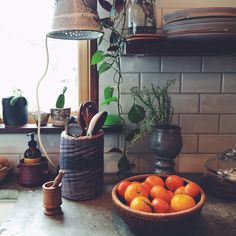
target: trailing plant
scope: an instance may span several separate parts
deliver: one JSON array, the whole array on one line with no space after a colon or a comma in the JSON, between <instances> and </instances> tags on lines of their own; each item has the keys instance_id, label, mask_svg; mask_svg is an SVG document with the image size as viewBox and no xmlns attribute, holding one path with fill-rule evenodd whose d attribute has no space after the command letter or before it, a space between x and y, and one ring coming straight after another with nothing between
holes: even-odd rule
<instances>
[{"instance_id":1,"label":"trailing plant","mask_svg":"<svg viewBox=\"0 0 236 236\"><path fill-rule=\"evenodd\" d=\"M109 12L109 17L100 19L101 24L104 29L109 32L108 35L109 35L108 39L102 37L98 42L98 46L104 41L108 42L108 46L105 51L100 49L95 52L92 56L91 63L93 65L98 65L98 71L100 75L111 69L114 71L113 80L115 84L113 87L109 86L104 89L104 100L101 104L102 106L111 104L112 103L116 103L117 107L117 114L110 114L109 113L104 125L122 125L123 129L123 138L124 142L122 150L114 148L110 151L115 151L121 153L121 157L118 163L118 170L117 174L120 175L125 176L130 174L134 164L128 160L128 152L136 140L137 142L140 131L140 124L145 118L145 109L134 102L128 114L128 118L131 123L135 124L135 128L128 127L122 111L120 87L123 82L123 77L121 71L120 59L122 51L126 38L124 35L124 28L126 21L126 11L131 1L119 0L113 0L112 4L104 0L99 0L99 2L104 9ZM115 89L117 96L114 96Z\"/></svg>"},{"instance_id":2,"label":"trailing plant","mask_svg":"<svg viewBox=\"0 0 236 236\"><path fill-rule=\"evenodd\" d=\"M102 26L105 30L109 32L109 38L102 37L98 43L99 45L104 41L108 42L109 46L105 51L101 50L97 50L93 55L91 61L91 65L98 65L98 71L100 75L111 69L114 71L113 80L115 84L113 87L109 86L104 89L104 100L101 105L108 105L112 103L117 103L117 114L110 114L109 113L104 125L122 125L123 129L123 137L124 141L123 150L113 149L110 151L115 151L121 153L121 157L118 163L118 170L117 174L125 176L130 174L134 164L129 161L127 157L127 153L129 149L132 138L131 132L128 128L122 113L122 106L120 100L121 96L120 91L120 87L123 82L123 77L121 72L120 57L122 52L123 46L126 40L124 33L124 27L126 19L126 14L127 6L130 1L120 0L113 0L112 5L107 1L99 0L100 4L105 10L109 12L109 17L104 18L100 19ZM139 120L143 120L140 118L134 118L135 123ZM117 96L114 96L114 90L116 90ZM144 117L143 113L141 116ZM131 113L135 113L135 111Z\"/></svg>"},{"instance_id":3,"label":"trailing plant","mask_svg":"<svg viewBox=\"0 0 236 236\"><path fill-rule=\"evenodd\" d=\"M63 89L62 93L58 95L60 96L57 97L56 104L56 108L64 108L65 102L65 93L67 89L66 85Z\"/></svg>"}]
</instances>

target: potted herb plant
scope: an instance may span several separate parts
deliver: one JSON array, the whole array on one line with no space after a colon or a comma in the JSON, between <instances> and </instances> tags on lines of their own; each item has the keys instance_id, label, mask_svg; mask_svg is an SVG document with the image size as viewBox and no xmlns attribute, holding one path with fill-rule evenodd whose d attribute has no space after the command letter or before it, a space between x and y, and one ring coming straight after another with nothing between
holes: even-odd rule
<instances>
[{"instance_id":1,"label":"potted herb plant","mask_svg":"<svg viewBox=\"0 0 236 236\"><path fill-rule=\"evenodd\" d=\"M3 121L6 126L21 126L27 124L28 120L28 103L27 99L23 96L22 95L22 90L18 89L17 89L15 90L14 91L14 95L6 98L2 98L3 117Z\"/></svg>"},{"instance_id":2,"label":"potted herb plant","mask_svg":"<svg viewBox=\"0 0 236 236\"><path fill-rule=\"evenodd\" d=\"M67 89L67 87L64 87L62 93L57 97L56 104L56 108L53 108L49 111L51 111L52 125L55 126L61 127L66 125L68 120L70 116L71 109L69 108L64 108L65 102L65 93Z\"/></svg>"},{"instance_id":3,"label":"potted herb plant","mask_svg":"<svg viewBox=\"0 0 236 236\"><path fill-rule=\"evenodd\" d=\"M150 146L155 155L155 163L154 172L160 174L172 174L175 172L174 167L175 165L173 161L180 152L182 147L181 127L171 124L172 119L173 117L174 109L171 102L171 98L168 92L168 88L176 81L174 80L170 81L167 81L166 85L162 87L152 85L151 90L145 89L140 92L136 86L131 89L134 100L139 101L143 105L146 112L146 116L141 125L139 131L136 135L136 139L142 138L144 135L151 134L150 141Z\"/></svg>"}]
</instances>

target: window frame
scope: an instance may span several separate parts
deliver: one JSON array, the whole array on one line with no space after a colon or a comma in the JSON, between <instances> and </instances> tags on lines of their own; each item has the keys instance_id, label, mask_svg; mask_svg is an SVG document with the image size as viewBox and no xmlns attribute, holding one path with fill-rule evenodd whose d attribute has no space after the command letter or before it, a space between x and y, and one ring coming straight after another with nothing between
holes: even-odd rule
<instances>
[{"instance_id":1,"label":"window frame","mask_svg":"<svg viewBox=\"0 0 236 236\"><path fill-rule=\"evenodd\" d=\"M97 40L84 40L78 42L78 57L82 57L82 59L77 63L79 63L78 68L79 68L78 73L78 79L82 81L81 82L78 87L78 104L85 101L90 100L95 102L98 107L99 87L99 78L96 65L91 65L90 60L91 62L91 56L97 49ZM32 111L28 111L28 123L26 124L35 124L35 122L32 115ZM76 116L77 111L72 111L72 115ZM1 117L0 120L0 125L4 123ZM29 126L25 125L27 126L23 126L20 128L26 128ZM5 128L3 127L5 126L1 125L0 128ZM86 80L80 79L82 78L87 78ZM82 44L82 48L81 45L79 47L79 43ZM50 125L51 121L49 118L49 123Z\"/></svg>"}]
</instances>

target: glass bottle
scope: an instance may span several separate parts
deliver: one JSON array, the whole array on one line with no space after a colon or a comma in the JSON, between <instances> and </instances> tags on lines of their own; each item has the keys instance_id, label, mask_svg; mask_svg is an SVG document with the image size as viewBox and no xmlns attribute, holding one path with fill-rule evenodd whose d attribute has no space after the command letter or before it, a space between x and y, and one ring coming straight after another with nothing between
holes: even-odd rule
<instances>
[{"instance_id":1,"label":"glass bottle","mask_svg":"<svg viewBox=\"0 0 236 236\"><path fill-rule=\"evenodd\" d=\"M155 10L156 12L155 4L155 0L131 0L131 3L128 9L128 34L155 34L156 32L156 17Z\"/></svg>"},{"instance_id":2,"label":"glass bottle","mask_svg":"<svg viewBox=\"0 0 236 236\"><path fill-rule=\"evenodd\" d=\"M24 163L27 164L36 164L41 162L41 152L37 147L37 143L34 139L34 133L30 133L26 136L30 136L31 138L31 139L28 143L28 148L24 153Z\"/></svg>"}]
</instances>

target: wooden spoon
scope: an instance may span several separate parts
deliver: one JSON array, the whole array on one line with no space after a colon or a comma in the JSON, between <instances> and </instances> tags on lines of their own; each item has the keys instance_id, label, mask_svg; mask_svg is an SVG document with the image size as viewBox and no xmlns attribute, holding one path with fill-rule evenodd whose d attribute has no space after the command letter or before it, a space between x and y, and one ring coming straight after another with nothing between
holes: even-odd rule
<instances>
[{"instance_id":1,"label":"wooden spoon","mask_svg":"<svg viewBox=\"0 0 236 236\"><path fill-rule=\"evenodd\" d=\"M87 132L87 136L91 136L97 134L102 127L107 117L108 113L105 111L102 111L98 112L98 113L94 115L89 124Z\"/></svg>"}]
</instances>

